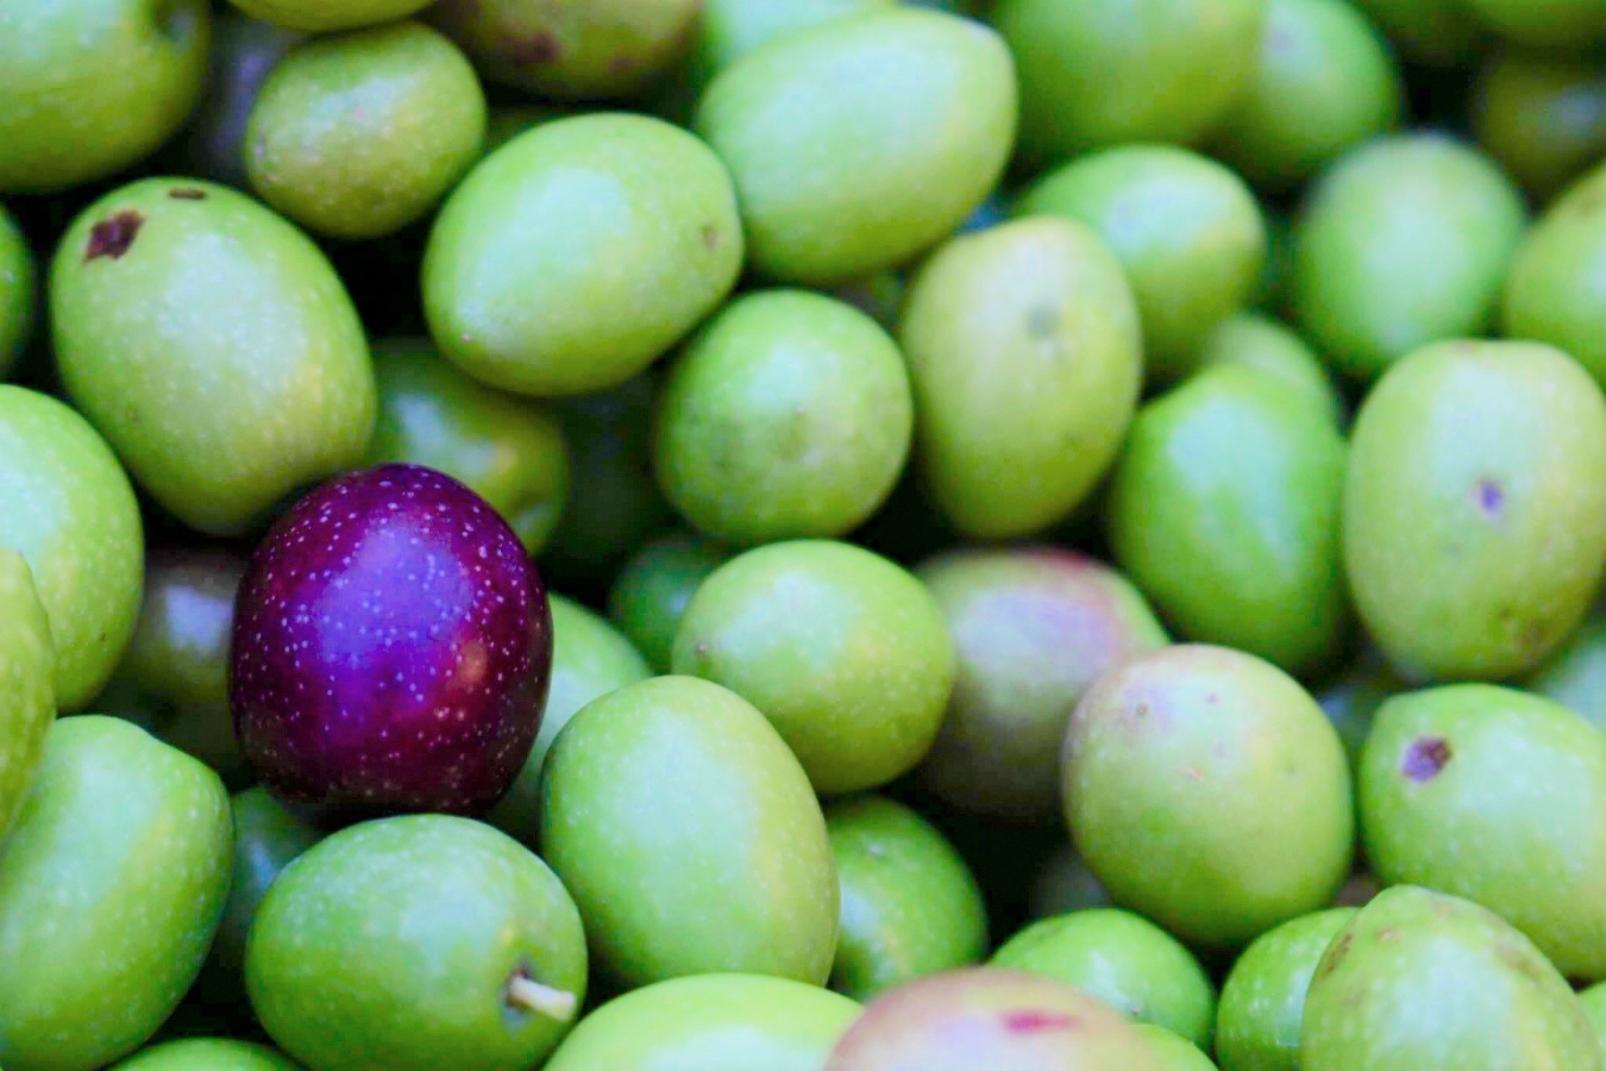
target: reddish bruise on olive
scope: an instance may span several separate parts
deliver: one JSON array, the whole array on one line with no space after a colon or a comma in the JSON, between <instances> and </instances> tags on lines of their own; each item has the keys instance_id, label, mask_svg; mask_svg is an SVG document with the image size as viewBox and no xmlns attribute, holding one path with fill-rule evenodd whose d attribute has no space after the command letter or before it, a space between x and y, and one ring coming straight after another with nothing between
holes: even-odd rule
<instances>
[{"instance_id":1,"label":"reddish bruise on olive","mask_svg":"<svg viewBox=\"0 0 1606 1071\"><path fill-rule=\"evenodd\" d=\"M475 814L492 805L509 787L533 745L545 704L551 660L551 624L544 584L510 527L484 501L453 479L421 466L389 465L336 478L303 498L268 534L253 558L241 588L233 634L231 700L243 752L269 789L288 803L306 805L326 819L344 820L412 810Z\"/></svg>"},{"instance_id":2,"label":"reddish bruise on olive","mask_svg":"<svg viewBox=\"0 0 1606 1071\"><path fill-rule=\"evenodd\" d=\"M1438 737L1425 737L1413 741L1406 751L1402 763L1402 772L1412 781L1425 782L1438 775L1451 759L1452 753L1448 740Z\"/></svg>"},{"instance_id":3,"label":"reddish bruise on olive","mask_svg":"<svg viewBox=\"0 0 1606 1071\"><path fill-rule=\"evenodd\" d=\"M101 257L108 257L114 260L119 259L126 253L134 241L145 219L138 211L124 210L115 213L106 219L93 225L84 256L85 263Z\"/></svg>"}]
</instances>

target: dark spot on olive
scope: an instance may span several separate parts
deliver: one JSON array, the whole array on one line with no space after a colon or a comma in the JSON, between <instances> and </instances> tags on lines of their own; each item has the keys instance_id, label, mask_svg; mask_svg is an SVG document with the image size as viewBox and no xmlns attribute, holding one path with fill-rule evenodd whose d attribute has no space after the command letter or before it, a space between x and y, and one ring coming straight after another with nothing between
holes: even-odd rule
<instances>
[{"instance_id":1,"label":"dark spot on olive","mask_svg":"<svg viewBox=\"0 0 1606 1071\"><path fill-rule=\"evenodd\" d=\"M1320 963L1317 972L1318 977L1328 977L1337 970L1347 955L1353 942L1353 935L1346 932L1340 935L1329 948Z\"/></svg>"},{"instance_id":2,"label":"dark spot on olive","mask_svg":"<svg viewBox=\"0 0 1606 1071\"><path fill-rule=\"evenodd\" d=\"M1522 627L1520 638L1524 646L1530 650L1539 651L1547 649L1550 644L1546 628L1542 623L1535 621L1530 621Z\"/></svg>"},{"instance_id":3,"label":"dark spot on olive","mask_svg":"<svg viewBox=\"0 0 1606 1071\"><path fill-rule=\"evenodd\" d=\"M1023 1010L1004 1013L1002 1017L1003 1026L1009 1033L1028 1034L1049 1031L1074 1029L1078 1023L1075 1018L1067 1014L1035 1010Z\"/></svg>"},{"instance_id":4,"label":"dark spot on olive","mask_svg":"<svg viewBox=\"0 0 1606 1071\"><path fill-rule=\"evenodd\" d=\"M720 236L718 228L715 224L709 223L702 227L700 233L702 244L707 248L711 250L717 247L720 243Z\"/></svg>"},{"instance_id":5,"label":"dark spot on olive","mask_svg":"<svg viewBox=\"0 0 1606 1071\"><path fill-rule=\"evenodd\" d=\"M1410 779L1417 782L1424 782L1438 775L1453 757L1449 742L1441 737L1422 737L1412 742L1407 748L1401 763L1401 772Z\"/></svg>"},{"instance_id":6,"label":"dark spot on olive","mask_svg":"<svg viewBox=\"0 0 1606 1071\"><path fill-rule=\"evenodd\" d=\"M529 36L511 42L507 49L508 58L517 65L544 64L554 63L562 57L563 49L560 41L550 30L542 29Z\"/></svg>"},{"instance_id":7,"label":"dark spot on olive","mask_svg":"<svg viewBox=\"0 0 1606 1071\"><path fill-rule=\"evenodd\" d=\"M1480 509L1486 516L1493 517L1498 516L1503 506L1505 495L1501 485L1488 477L1478 480L1475 490L1475 498Z\"/></svg>"},{"instance_id":8,"label":"dark spot on olive","mask_svg":"<svg viewBox=\"0 0 1606 1071\"><path fill-rule=\"evenodd\" d=\"M626 53L619 53L610 57L608 64L610 72L616 74L624 74L634 69L638 63L636 57Z\"/></svg>"},{"instance_id":9,"label":"dark spot on olive","mask_svg":"<svg viewBox=\"0 0 1606 1071\"><path fill-rule=\"evenodd\" d=\"M84 257L85 263L104 256L115 260L120 258L129 250L145 220L139 212L132 210L121 210L92 226Z\"/></svg>"},{"instance_id":10,"label":"dark spot on olive","mask_svg":"<svg viewBox=\"0 0 1606 1071\"><path fill-rule=\"evenodd\" d=\"M204 200L207 195L203 190L191 187L179 187L169 190L168 195L171 199L194 201Z\"/></svg>"}]
</instances>

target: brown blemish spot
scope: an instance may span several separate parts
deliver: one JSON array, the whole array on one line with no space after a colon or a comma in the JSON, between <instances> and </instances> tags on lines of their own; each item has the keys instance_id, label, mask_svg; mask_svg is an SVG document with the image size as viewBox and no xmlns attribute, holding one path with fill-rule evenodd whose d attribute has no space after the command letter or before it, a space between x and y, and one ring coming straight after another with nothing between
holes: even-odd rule
<instances>
[{"instance_id":1,"label":"brown blemish spot","mask_svg":"<svg viewBox=\"0 0 1606 1071\"><path fill-rule=\"evenodd\" d=\"M1412 742L1407 748L1401 762L1401 772L1410 779L1417 782L1425 782L1438 775L1452 758L1452 752L1448 741L1441 737L1422 737Z\"/></svg>"},{"instance_id":2,"label":"brown blemish spot","mask_svg":"<svg viewBox=\"0 0 1606 1071\"><path fill-rule=\"evenodd\" d=\"M1336 971L1347 956L1353 942L1353 934L1346 932L1339 935L1320 962L1317 973L1317 977L1327 977Z\"/></svg>"},{"instance_id":3,"label":"brown blemish spot","mask_svg":"<svg viewBox=\"0 0 1606 1071\"><path fill-rule=\"evenodd\" d=\"M171 199L194 201L204 200L207 195L203 190L191 187L177 187L169 190L168 195Z\"/></svg>"},{"instance_id":4,"label":"brown blemish spot","mask_svg":"<svg viewBox=\"0 0 1606 1071\"><path fill-rule=\"evenodd\" d=\"M548 64L556 62L562 57L563 49L560 41L550 30L540 29L530 36L512 41L507 48L507 56L515 64L521 66L533 64Z\"/></svg>"},{"instance_id":5,"label":"brown blemish spot","mask_svg":"<svg viewBox=\"0 0 1606 1071\"><path fill-rule=\"evenodd\" d=\"M1025 1010L1003 1013L1002 1022L1004 1027L1009 1033L1028 1034L1056 1030L1065 1030L1074 1029L1077 1024L1075 1018L1067 1014L1034 1010Z\"/></svg>"},{"instance_id":6,"label":"brown blemish spot","mask_svg":"<svg viewBox=\"0 0 1606 1071\"><path fill-rule=\"evenodd\" d=\"M1383 943L1391 943L1399 938L1398 931L1390 927L1386 927L1379 930L1378 935L1378 940Z\"/></svg>"},{"instance_id":7,"label":"brown blemish spot","mask_svg":"<svg viewBox=\"0 0 1606 1071\"><path fill-rule=\"evenodd\" d=\"M705 224L701 229L700 234L702 245L711 250L717 247L720 243L720 236L718 228L715 224Z\"/></svg>"},{"instance_id":8,"label":"brown blemish spot","mask_svg":"<svg viewBox=\"0 0 1606 1071\"><path fill-rule=\"evenodd\" d=\"M608 66L611 73L622 75L634 69L637 65L637 58L627 53L618 53L609 58Z\"/></svg>"},{"instance_id":9,"label":"brown blemish spot","mask_svg":"<svg viewBox=\"0 0 1606 1071\"><path fill-rule=\"evenodd\" d=\"M1532 978L1540 978L1544 976L1543 972L1534 961L1532 957L1519 948L1506 942L1501 942L1495 947L1496 956L1506 965L1516 971Z\"/></svg>"},{"instance_id":10,"label":"brown blemish spot","mask_svg":"<svg viewBox=\"0 0 1606 1071\"><path fill-rule=\"evenodd\" d=\"M85 263L103 256L109 257L114 260L121 258L131 246L144 222L144 218L139 212L132 210L121 210L92 226L84 258Z\"/></svg>"},{"instance_id":11,"label":"brown blemish spot","mask_svg":"<svg viewBox=\"0 0 1606 1071\"><path fill-rule=\"evenodd\" d=\"M1485 516L1493 518L1499 515L1503 506L1505 495L1503 490L1499 483L1489 478L1481 478L1476 485L1474 496L1478 506Z\"/></svg>"}]
</instances>

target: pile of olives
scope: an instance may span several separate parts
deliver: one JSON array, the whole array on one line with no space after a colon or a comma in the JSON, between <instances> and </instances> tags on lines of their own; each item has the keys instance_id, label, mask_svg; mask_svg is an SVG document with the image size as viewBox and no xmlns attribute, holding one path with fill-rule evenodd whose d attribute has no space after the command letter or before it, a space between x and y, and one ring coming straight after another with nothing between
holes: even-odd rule
<instances>
[{"instance_id":1,"label":"pile of olives","mask_svg":"<svg viewBox=\"0 0 1606 1071\"><path fill-rule=\"evenodd\" d=\"M0 0L0 1068L22 1071L1606 1071L1606 0Z\"/></svg>"}]
</instances>

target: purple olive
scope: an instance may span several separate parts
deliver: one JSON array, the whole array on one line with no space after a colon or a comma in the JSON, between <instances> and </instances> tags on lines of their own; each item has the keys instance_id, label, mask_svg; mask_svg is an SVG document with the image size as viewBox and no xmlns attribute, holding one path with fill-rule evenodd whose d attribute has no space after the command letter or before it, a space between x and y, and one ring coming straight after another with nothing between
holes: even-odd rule
<instances>
[{"instance_id":1,"label":"purple olive","mask_svg":"<svg viewBox=\"0 0 1606 1071\"><path fill-rule=\"evenodd\" d=\"M552 625L543 582L513 531L489 505L457 481L425 467L388 465L336 478L300 500L271 530L255 553L241 587L233 631L231 701L242 750L264 783L286 803L306 805L325 818L344 820L405 811L480 812L509 788L533 745L545 705L551 660Z\"/></svg>"}]
</instances>

